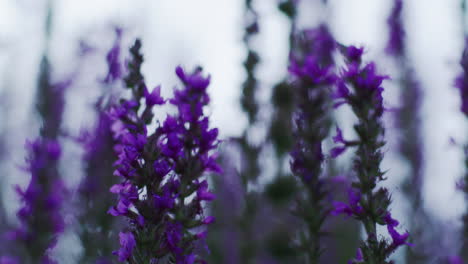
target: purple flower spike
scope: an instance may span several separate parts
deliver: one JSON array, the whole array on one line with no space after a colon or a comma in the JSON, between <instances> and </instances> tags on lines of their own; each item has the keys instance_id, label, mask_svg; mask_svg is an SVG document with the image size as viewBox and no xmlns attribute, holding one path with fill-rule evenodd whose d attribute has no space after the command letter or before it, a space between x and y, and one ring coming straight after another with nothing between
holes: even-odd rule
<instances>
[{"instance_id":1,"label":"purple flower spike","mask_svg":"<svg viewBox=\"0 0 468 264\"><path fill-rule=\"evenodd\" d=\"M22 205L17 213L20 223L19 227L7 233L7 238L22 243L28 253L30 259L38 263L44 263L48 259L48 254L49 250L55 247L58 235L64 230L64 222L61 212L63 202L66 190L59 176L57 168L57 164L60 157L60 145L54 140L48 140L41 138L31 142L26 142L26 146L28 153L26 170L32 175L29 183L25 190L16 187L16 190L21 199ZM4 257L5 261L12 261L12 258Z\"/></svg>"},{"instance_id":2,"label":"purple flower spike","mask_svg":"<svg viewBox=\"0 0 468 264\"><path fill-rule=\"evenodd\" d=\"M132 233L130 232L120 232L119 234L120 244L121 248L117 251L116 250L113 254L117 255L119 259L119 261L125 261L129 259L132 255L133 251L136 246L136 242L134 237Z\"/></svg>"},{"instance_id":3,"label":"purple flower spike","mask_svg":"<svg viewBox=\"0 0 468 264\"><path fill-rule=\"evenodd\" d=\"M386 52L391 55L402 55L404 52L404 41L405 34L402 21L403 0L394 0L394 5L390 15L387 21L389 28L390 33L389 38L386 49Z\"/></svg>"},{"instance_id":4,"label":"purple flower spike","mask_svg":"<svg viewBox=\"0 0 468 264\"><path fill-rule=\"evenodd\" d=\"M331 149L330 154L330 155L332 158L336 158L342 154L346 151L346 146L338 146L340 147L335 147Z\"/></svg>"},{"instance_id":5,"label":"purple flower spike","mask_svg":"<svg viewBox=\"0 0 468 264\"><path fill-rule=\"evenodd\" d=\"M324 24L315 29L305 32L297 45L303 48L291 53L289 72L293 80L291 86L295 91L295 110L293 120L294 147L290 153L291 158L290 167L292 172L302 183L307 191L307 197L299 203L299 211L314 211L313 217L308 216L301 219L309 226L307 231L315 239L301 242L300 247L309 249L305 252L307 262L319 263L319 257L322 251L320 243L323 232L322 224L329 213L328 208L332 206L326 202L324 198L328 194L324 187L322 175L322 164L324 160L324 155L322 149L322 143L328 135L331 123L329 114L332 107L332 97L330 91L337 79L333 70L334 66L333 53L337 45Z\"/></svg>"},{"instance_id":6,"label":"purple flower spike","mask_svg":"<svg viewBox=\"0 0 468 264\"><path fill-rule=\"evenodd\" d=\"M157 105L161 105L165 103L165 100L161 97L160 92L161 94L161 86L156 86L151 93L148 91L146 87L145 86L144 92L144 96L146 100L146 104L149 106Z\"/></svg>"},{"instance_id":7,"label":"purple flower spike","mask_svg":"<svg viewBox=\"0 0 468 264\"><path fill-rule=\"evenodd\" d=\"M120 28L116 28L116 39L114 44L110 51L107 54L106 58L108 66L108 71L107 75L104 80L104 83L111 84L120 79L122 74L122 67L120 61L120 56L122 33L122 29Z\"/></svg>"},{"instance_id":8,"label":"purple flower spike","mask_svg":"<svg viewBox=\"0 0 468 264\"><path fill-rule=\"evenodd\" d=\"M110 191L118 195L119 199L116 205L109 210L110 215L123 216L131 223L130 233L121 233L121 248L118 252L119 260L132 263L142 261L150 263L158 262L162 259L172 259L176 263L203 263L200 253L196 251L198 245L204 241L207 226L215 220L211 217L205 218L204 205L216 198L210 191L205 173L209 171L221 171L216 162L216 154L218 130L209 126L209 118L202 112L210 100L206 90L211 79L203 75L201 67L190 73L177 66L176 73L184 85L183 89L174 90L174 97L168 102L177 107L177 114L167 116L163 122L156 122L156 130L147 128L154 121L153 108L166 102L160 95L161 88L157 86L152 92L148 91L140 70L143 58L139 51L141 43L137 40L131 50L133 58L128 64L129 74L125 79L127 88L131 90L133 97L128 100L122 100L120 105L115 106L110 113L115 125L113 131L117 143L115 150L119 158L115 163L115 175L122 176L123 182L112 187ZM133 249L138 250L138 256L132 256ZM146 233L152 232L150 238Z\"/></svg>"},{"instance_id":9,"label":"purple flower spike","mask_svg":"<svg viewBox=\"0 0 468 264\"><path fill-rule=\"evenodd\" d=\"M341 143L345 144L345 141L342 134L342 131L337 125L336 130L336 134L333 138L334 143Z\"/></svg>"}]
</instances>

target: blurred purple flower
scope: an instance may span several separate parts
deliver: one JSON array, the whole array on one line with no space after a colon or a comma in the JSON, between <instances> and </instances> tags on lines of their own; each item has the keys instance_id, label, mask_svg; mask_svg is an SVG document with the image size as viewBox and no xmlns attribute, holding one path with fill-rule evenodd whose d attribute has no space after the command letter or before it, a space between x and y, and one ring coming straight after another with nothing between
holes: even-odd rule
<instances>
[{"instance_id":1,"label":"blurred purple flower","mask_svg":"<svg viewBox=\"0 0 468 264\"><path fill-rule=\"evenodd\" d=\"M399 56L404 53L404 40L405 34L402 22L402 18L403 2L402 0L394 0L394 5L390 15L388 18L387 23L389 27L389 39L387 43L386 50L387 54Z\"/></svg>"},{"instance_id":2,"label":"blurred purple flower","mask_svg":"<svg viewBox=\"0 0 468 264\"><path fill-rule=\"evenodd\" d=\"M113 252L113 254L117 255L120 262L121 261L125 261L129 260L136 245L136 242L134 237L132 233L130 232L121 232L119 233L119 237L121 248L117 251Z\"/></svg>"},{"instance_id":3,"label":"blurred purple flower","mask_svg":"<svg viewBox=\"0 0 468 264\"><path fill-rule=\"evenodd\" d=\"M462 67L463 72L459 76L456 80L455 82L455 86L459 89L461 97L461 110L468 118L468 37L465 41L465 46L460 64Z\"/></svg>"},{"instance_id":4,"label":"blurred purple flower","mask_svg":"<svg viewBox=\"0 0 468 264\"><path fill-rule=\"evenodd\" d=\"M64 221L61 213L65 192L65 188L58 174L57 167L57 163L60 157L61 151L58 141L39 138L34 141L25 142L28 153L26 160L27 165L25 169L31 174L31 179L26 189L22 190L17 185L16 190L21 199L22 205L18 211L17 216L20 221L20 226L8 233L7 238L20 241L27 250L29 256L24 256L37 263L50 262L48 255L48 250L55 247L58 235L64 230Z\"/></svg>"},{"instance_id":5,"label":"blurred purple flower","mask_svg":"<svg viewBox=\"0 0 468 264\"><path fill-rule=\"evenodd\" d=\"M117 80L119 80L122 74L122 67L120 61L121 42L122 38L122 29L118 27L115 29L116 35L116 39L111 50L107 53L106 58L106 59L108 66L108 72L103 82L107 84L111 84L115 82Z\"/></svg>"},{"instance_id":6,"label":"blurred purple flower","mask_svg":"<svg viewBox=\"0 0 468 264\"><path fill-rule=\"evenodd\" d=\"M124 252L124 259L136 259L154 262L171 255L177 263L187 263L202 262L201 255L195 251L194 244L199 240L203 240L206 233L205 226L213 222L214 218L205 217L203 204L216 198L209 190L205 172L211 171L222 172L216 161L216 156L213 152L217 146L218 129L209 129L209 118L204 115L203 110L209 102L209 97L206 91L211 77L205 77L200 67L189 74L180 67L176 67L176 73L184 85L184 89L175 89L174 96L169 102L178 108L177 114L167 116L163 123L158 122L154 132L150 133L147 126L153 123L153 107L167 102L160 95L160 86L155 87L152 92L148 91L140 70L143 58L139 50L142 44L137 40L131 50L132 57L128 65L129 72L125 80L128 89L132 91L133 96L128 100L122 99L120 105L115 106L109 113L114 122L113 131L116 144L114 148L118 157L115 163L115 175L122 177L123 182L112 187L110 191L119 195L119 199L116 205L109 209L109 214L116 216L124 216L132 223L131 234L136 242L134 246L141 256L137 257L132 256L125 244L121 243L120 252ZM154 230L150 239L145 234L149 230ZM186 199L194 194L195 199ZM142 245L137 241L145 241ZM143 98L146 103L141 105Z\"/></svg>"}]
</instances>

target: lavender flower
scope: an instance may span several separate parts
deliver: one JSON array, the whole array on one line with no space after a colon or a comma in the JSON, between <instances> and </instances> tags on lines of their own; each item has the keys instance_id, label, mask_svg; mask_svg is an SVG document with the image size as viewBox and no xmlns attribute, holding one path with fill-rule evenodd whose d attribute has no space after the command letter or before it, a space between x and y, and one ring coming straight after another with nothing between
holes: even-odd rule
<instances>
[{"instance_id":1,"label":"lavender flower","mask_svg":"<svg viewBox=\"0 0 468 264\"><path fill-rule=\"evenodd\" d=\"M20 263L17 258L9 256L3 256L1 257L0 258L0 264L18 264Z\"/></svg>"},{"instance_id":2,"label":"lavender flower","mask_svg":"<svg viewBox=\"0 0 468 264\"><path fill-rule=\"evenodd\" d=\"M405 260L409 263L425 263L429 260L421 255L424 250L423 242L419 235L424 233L425 228L421 222L426 215L422 206L421 188L423 184L423 155L422 150L420 110L421 106L422 93L421 88L415 77L413 70L407 65L408 63L406 56L404 43L405 37L405 32L402 20L403 2L400 0L395 0L393 9L388 19L388 24L390 31L389 39L386 50L389 55L394 55L400 71L400 82L401 90L400 98L402 103L395 116L397 125L400 132L399 143L398 149L402 157L406 159L410 166L410 171L409 176L403 188L412 207L409 218L413 238L419 240L417 247L410 248L407 252Z\"/></svg>"},{"instance_id":3,"label":"lavender flower","mask_svg":"<svg viewBox=\"0 0 468 264\"><path fill-rule=\"evenodd\" d=\"M252 0L245 0L245 17L246 23L244 36L243 38L244 44L247 49L247 57L243 63L245 71L246 71L247 77L242 86L243 86L241 99L241 103L243 110L247 113L250 123L256 122L258 111L258 107L255 96L258 85L258 81L255 75L255 71L258 64L260 60L258 53L252 48L251 41L258 33L259 29L258 20L258 15L252 4Z\"/></svg>"},{"instance_id":4,"label":"lavender flower","mask_svg":"<svg viewBox=\"0 0 468 264\"><path fill-rule=\"evenodd\" d=\"M214 220L205 215L203 207L205 203L214 199L214 195L209 192L207 180L204 175L206 171L218 172L222 171L215 161L216 156L212 152L217 146L218 129L209 129L209 119L203 115L204 107L210 102L206 90L211 78L202 76L202 71L199 67L191 74L186 73L181 67L177 67L176 74L184 85L184 89L175 91L174 96L169 102L178 108L178 115L168 115L164 122L158 125L154 133L149 133L147 125L152 123L153 115L152 110L154 105L161 105L167 102L160 97L160 89L156 88L151 93L147 90L140 68L144 59L139 51L141 44L138 39L131 49L132 58L128 65L129 73L125 79L127 87L132 90L132 98L128 100L122 99L120 105L112 109L110 113L114 121L113 130L117 144L115 148L118 158L115 164L115 175L123 177L123 182L112 187L111 192L119 194L118 204L110 209L109 213L115 216L125 216L131 224L129 231L120 234L121 249L115 252L121 261L132 263L150 263L166 259L176 263L204 263L196 251L197 244L202 243L206 233L205 226Z\"/></svg>"},{"instance_id":5,"label":"lavender flower","mask_svg":"<svg viewBox=\"0 0 468 264\"><path fill-rule=\"evenodd\" d=\"M308 33L312 38L308 40L311 45L305 47L305 54L293 54L289 70L294 79L293 87L296 91L297 110L294 119L294 133L295 145L291 154L291 171L301 180L307 191L307 199L300 203L299 214L307 225L308 229L303 236L307 238L302 240L300 247L305 249L308 263L318 263L320 255L322 250L320 240L323 233L322 226L330 208L324 201L327 192L324 187L324 181L321 177L324 157L322 150L322 141L327 137L331 122L330 117L331 103L329 90L335 81L335 76L332 71L333 67L331 56L336 44L324 25Z\"/></svg>"},{"instance_id":6,"label":"lavender flower","mask_svg":"<svg viewBox=\"0 0 468 264\"><path fill-rule=\"evenodd\" d=\"M8 239L18 241L25 252L21 253L23 263L55 263L49 256L49 251L55 247L58 236L64 229L64 223L61 213L62 205L66 191L65 187L58 174L58 163L61 153L61 147L57 140L60 132L60 128L64 106L64 93L67 87L72 83L71 79L53 85L50 79L50 66L46 55L44 55L41 62L38 89L37 108L41 118L42 124L40 132L41 136L32 142L26 142L26 148L28 152L26 170L32 175L26 190L21 190L18 186L16 190L23 204L17 213L20 223L19 227L7 233Z\"/></svg>"},{"instance_id":7,"label":"lavender flower","mask_svg":"<svg viewBox=\"0 0 468 264\"><path fill-rule=\"evenodd\" d=\"M465 46L462 58L460 62L463 72L455 81L455 85L459 90L461 97L461 110L467 117L468 115L468 37L465 41Z\"/></svg>"},{"instance_id":8,"label":"lavender flower","mask_svg":"<svg viewBox=\"0 0 468 264\"><path fill-rule=\"evenodd\" d=\"M383 90L381 86L382 81L389 77L377 75L375 63L362 64L362 50L352 46L342 48L347 64L341 75L338 88L337 98L350 105L359 121L354 127L358 136L356 156L354 160L354 168L358 181L353 183L353 188L350 192L348 204L336 203L335 213L345 213L357 219L363 223L368 238L361 243L362 257L364 263L389 263L388 258L398 247L405 244L408 237L408 233L400 234L395 230L399 223L391 217L389 210L391 200L388 192L384 187L377 188L377 184L384 179L380 166L383 156L381 149L384 145L384 129L381 118L384 110L382 94ZM392 244L383 239L379 240L376 228L377 224L386 225L389 233L392 238ZM356 260L349 263L360 263L361 261ZM339 136L335 138L340 141L343 136Z\"/></svg>"},{"instance_id":9,"label":"lavender flower","mask_svg":"<svg viewBox=\"0 0 468 264\"><path fill-rule=\"evenodd\" d=\"M112 175L113 169L112 163L114 158L113 146L114 142L112 137L111 126L112 122L105 112L100 99L95 109L99 112L95 128L86 134L80 141L84 149L85 175L78 188L79 201L77 206L82 210L78 214L79 224L79 228L78 232L80 236L84 250L81 261L86 262L94 262L98 259L104 261L111 253L115 245L114 238L111 233L116 223L115 219L111 217L106 213L106 209L112 205L113 200L107 191L118 180Z\"/></svg>"},{"instance_id":10,"label":"lavender flower","mask_svg":"<svg viewBox=\"0 0 468 264\"><path fill-rule=\"evenodd\" d=\"M394 5L390 15L387 21L390 31L389 38L386 49L386 52L391 55L402 55L404 52L404 40L405 34L402 21L403 0L394 0Z\"/></svg>"},{"instance_id":11,"label":"lavender flower","mask_svg":"<svg viewBox=\"0 0 468 264\"><path fill-rule=\"evenodd\" d=\"M14 240L20 241L28 254L24 256L23 263L55 263L48 257L48 250L54 248L57 241L57 236L64 230L64 222L60 212L64 198L64 186L58 175L57 165L61 152L60 146L57 141L40 138L32 142L27 142L26 145L29 155L26 160L27 164L26 168L31 174L31 179L28 186L24 191L17 187L17 191L23 204L17 213L19 219L21 224L18 228L8 233L8 238Z\"/></svg>"},{"instance_id":12,"label":"lavender flower","mask_svg":"<svg viewBox=\"0 0 468 264\"><path fill-rule=\"evenodd\" d=\"M468 37L465 41L465 46L462 58L460 62L463 71L461 75L457 78L455 82L455 86L460 90L461 100L461 110L465 115L468 119ZM463 252L463 256L462 256L465 261L468 261L468 243L468 212L463 217L463 234L462 247L461 252ZM465 196L466 196L465 200L468 200L468 144L465 144L464 148L465 162L465 174L460 185L464 187Z\"/></svg>"}]
</instances>

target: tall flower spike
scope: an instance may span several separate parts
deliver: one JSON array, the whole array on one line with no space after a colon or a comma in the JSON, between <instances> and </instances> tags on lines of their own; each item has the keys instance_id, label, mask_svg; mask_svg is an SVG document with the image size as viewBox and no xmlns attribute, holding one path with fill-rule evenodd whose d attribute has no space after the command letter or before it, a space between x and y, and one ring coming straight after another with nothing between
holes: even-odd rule
<instances>
[{"instance_id":1,"label":"tall flower spike","mask_svg":"<svg viewBox=\"0 0 468 264\"><path fill-rule=\"evenodd\" d=\"M468 37L465 40L465 46L462 58L460 62L462 68L462 72L456 80L455 85L460 91L461 103L461 110L464 114L468 121ZM468 212L463 215L463 229L461 254L464 261L468 263ZM468 143L466 143L464 147L465 163L465 174L462 179L460 184L463 188L465 195L465 200L468 201Z\"/></svg>"},{"instance_id":2,"label":"tall flower spike","mask_svg":"<svg viewBox=\"0 0 468 264\"><path fill-rule=\"evenodd\" d=\"M294 138L295 144L291 156L291 172L301 180L307 191L307 197L304 202L300 202L300 212L315 212L301 214L308 230L304 232L306 238L301 243L300 247L305 249L307 263L318 263L320 255L323 249L320 242L323 233L322 226L330 208L324 200L327 192L324 187L324 181L321 177L324 156L322 150L322 142L328 135L331 123L330 117L331 103L329 91L335 80L335 76L332 71L333 63L331 57L336 45L327 28L323 25L314 30L306 32L306 36L301 44L304 50L300 53L292 54L291 64L289 70L293 78L293 87L295 91L296 110L294 118Z\"/></svg>"},{"instance_id":3,"label":"tall flower spike","mask_svg":"<svg viewBox=\"0 0 468 264\"><path fill-rule=\"evenodd\" d=\"M405 34L403 26L402 18L403 4L403 0L394 0L394 5L392 9L391 13L387 21L389 28L389 39L387 43L386 52L391 55L395 55L398 56L404 54L404 40Z\"/></svg>"},{"instance_id":4,"label":"tall flower spike","mask_svg":"<svg viewBox=\"0 0 468 264\"><path fill-rule=\"evenodd\" d=\"M342 47L342 52L345 57L347 64L341 75L340 85L345 87L350 93L342 93L341 100L349 104L359 121L354 127L358 138L356 155L354 161L354 168L358 181L353 183L354 190L350 192L349 205L336 203L335 213L345 213L357 219L363 223L367 236L360 247L362 251L362 258L364 263L391 263L388 259L393 252L400 246L406 244L408 233L400 234L395 230L399 223L392 218L389 212L391 201L388 191L384 187L377 188L377 184L384 179L380 166L383 156L381 149L384 145L384 128L382 122L382 116L384 111L382 93L382 81L388 77L377 74L375 64L371 63L363 64L360 49L352 47ZM380 239L377 230L377 224L386 225L393 242L391 243L384 239ZM353 263L360 263L355 261Z\"/></svg>"},{"instance_id":5,"label":"tall flower spike","mask_svg":"<svg viewBox=\"0 0 468 264\"><path fill-rule=\"evenodd\" d=\"M78 219L79 224L78 231L83 247L83 253L81 257L80 262L86 263L97 262L104 264L109 263L112 251L117 245L117 234L113 232L114 228L120 223L114 218L108 215L106 211L114 202L114 198L107 192L111 186L115 184L118 179L112 175L114 170L113 165L115 157L113 148L115 143L112 136L112 121L107 113L110 103L105 103L107 98L114 95L102 95L97 101L94 107L97 118L96 122L90 130L84 132L80 135L79 142L83 148L84 176L78 188L78 197L76 206L79 208ZM109 90L109 85L121 80L122 70L120 61L122 29L117 27L115 30L116 36L116 40L106 56L108 71L103 83L104 89ZM100 229L100 233L95 231Z\"/></svg>"},{"instance_id":6,"label":"tall flower spike","mask_svg":"<svg viewBox=\"0 0 468 264\"><path fill-rule=\"evenodd\" d=\"M55 84L51 82L51 71L47 55L45 53L41 61L38 81L37 104L41 124L40 137L31 142L26 142L26 148L28 155L26 159L27 165L26 169L31 176L28 186L23 191L17 186L16 190L23 204L16 214L20 221L20 226L8 233L7 238L18 241L24 251L20 254L22 263L55 263L49 256L49 252L56 246L58 235L64 230L64 223L61 212L66 190L58 172L58 163L61 153L61 147L57 140L59 136L64 108L64 93L72 82L72 78Z\"/></svg>"},{"instance_id":7,"label":"tall flower spike","mask_svg":"<svg viewBox=\"0 0 468 264\"><path fill-rule=\"evenodd\" d=\"M113 184L117 182L117 178L112 175L113 169L112 163L114 158L113 146L114 142L112 138L111 125L111 121L105 111L100 99L96 106L98 115L95 127L83 137L80 140L84 150L84 156L83 158L85 174L78 188L78 197L77 206L79 210L78 216L79 222L78 232L82 241L83 251L81 261L86 263L98 261L110 261L108 258L115 244L115 236L112 231L116 224L115 219L109 216L105 211L113 204L113 197L109 195L107 191ZM100 229L100 233L95 231Z\"/></svg>"},{"instance_id":8,"label":"tall flower spike","mask_svg":"<svg viewBox=\"0 0 468 264\"><path fill-rule=\"evenodd\" d=\"M131 224L126 232L120 232L120 250L114 252L120 260L130 263L154 263L166 258L172 263L204 263L197 249L203 242L207 225L213 222L212 218L205 215L204 204L216 198L209 191L205 175L207 171L220 172L213 150L217 147L218 129L209 129L209 118L204 115L204 109L210 101L206 90L211 79L202 75L202 69L198 68L190 74L178 66L175 72L185 87L175 91L170 103L177 107L178 111L176 115L168 115L164 122L158 123L154 132L150 133L147 125L154 123L152 109L157 105L161 105L167 102L160 97L159 86L152 92L147 91L143 76L139 70L144 59L139 50L142 44L137 40L131 49L132 57L128 65L129 73L125 79L127 86L132 92L131 99L121 99L121 104L113 108L110 114L114 121L113 130L117 144L115 149L119 159L114 163L116 169L114 174L122 177L122 183L113 186L110 191L119 195L119 202L109 210L110 215L126 217ZM146 105L141 103L145 97Z\"/></svg>"},{"instance_id":9,"label":"tall flower spike","mask_svg":"<svg viewBox=\"0 0 468 264\"><path fill-rule=\"evenodd\" d=\"M61 154L60 146L57 141L38 138L34 141L25 143L29 155L26 160L27 164L26 170L31 174L31 179L26 189L22 190L17 186L17 191L23 204L17 213L21 225L15 230L10 231L8 234L9 239L20 241L26 252L22 258L22 263L55 263L50 259L48 254L49 250L55 247L57 240L57 236L64 230L64 222L61 213L61 209L64 196L64 186L58 175L57 164Z\"/></svg>"}]
</instances>

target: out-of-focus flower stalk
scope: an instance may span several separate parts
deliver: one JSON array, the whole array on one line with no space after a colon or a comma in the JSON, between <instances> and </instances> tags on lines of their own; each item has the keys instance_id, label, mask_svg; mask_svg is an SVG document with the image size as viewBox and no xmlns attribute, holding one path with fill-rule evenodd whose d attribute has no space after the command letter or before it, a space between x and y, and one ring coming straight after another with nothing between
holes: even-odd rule
<instances>
[{"instance_id":1,"label":"out-of-focus flower stalk","mask_svg":"<svg viewBox=\"0 0 468 264\"><path fill-rule=\"evenodd\" d=\"M28 154L26 161L26 169L31 175L30 181L25 190L17 187L17 191L23 204L17 213L20 222L20 226L6 234L9 239L18 241L24 251L16 258L12 258L8 261L19 261L19 263L56 263L50 257L50 252L55 246L59 235L64 229L64 221L62 217L62 207L66 190L58 172L58 164L61 153L61 147L58 141L64 107L64 92L71 83L71 79L57 84L53 84L50 77L51 73L50 65L48 61L48 52L46 48L40 67L37 96L37 109L40 115L41 126L40 135L36 140L25 143ZM52 17L52 6L50 0L49 2L46 25L46 40L50 40Z\"/></svg>"},{"instance_id":2,"label":"out-of-focus flower stalk","mask_svg":"<svg viewBox=\"0 0 468 264\"><path fill-rule=\"evenodd\" d=\"M464 114L468 121L468 37L465 40L465 46L462 57L460 63L462 68L462 72L456 80L455 85L459 90L461 99L461 110ZM463 228L461 237L462 239L462 246L460 250L460 254L465 262L468 262L468 208L463 217ZM468 143L466 143L463 148L464 148L465 162L465 174L461 180L459 186L460 189L462 189L465 195L465 201L468 201Z\"/></svg>"},{"instance_id":3,"label":"out-of-focus flower stalk","mask_svg":"<svg viewBox=\"0 0 468 264\"><path fill-rule=\"evenodd\" d=\"M420 118L422 95L420 84L416 79L414 73L409 64L405 42L406 34L403 22L403 14L404 4L402 0L394 0L392 9L387 21L389 29L389 37L386 49L387 54L394 57L399 70L400 98L401 105L395 115L396 123L400 133L398 144L398 149L401 155L406 159L410 166L410 170L403 189L411 205L410 215L408 218L413 239L417 242L415 246L407 249L406 260L409 263L426 263L427 259L424 247L425 241L422 241L422 234L426 231L422 221L428 217L422 206L423 199L422 195L423 177L423 146L421 134L421 122Z\"/></svg>"}]
</instances>

